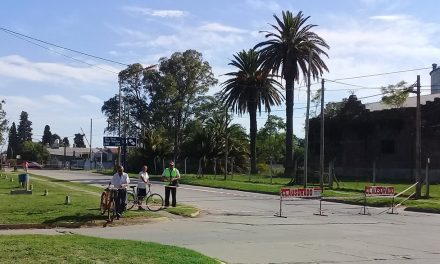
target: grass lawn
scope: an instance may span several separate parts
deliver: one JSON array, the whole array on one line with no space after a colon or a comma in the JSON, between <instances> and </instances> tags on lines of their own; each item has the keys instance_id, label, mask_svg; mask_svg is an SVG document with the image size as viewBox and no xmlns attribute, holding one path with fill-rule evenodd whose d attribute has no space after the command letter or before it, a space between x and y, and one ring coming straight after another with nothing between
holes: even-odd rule
<instances>
[{"instance_id":1,"label":"grass lawn","mask_svg":"<svg viewBox=\"0 0 440 264\"><path fill-rule=\"evenodd\" d=\"M6 225L27 224L39 224L47 226L76 226L86 224L97 224L94 222L105 222L106 217L100 215L99 206L101 193L104 189L79 183L73 183L35 175L31 174L30 182L33 186L33 195L10 195L11 189L19 189L18 179L17 175L22 172L16 173L3 173L0 179L0 224ZM150 218L163 217L162 212L139 211L127 211L124 215L127 220L138 218ZM193 207L179 205L175 211L169 212L185 216L193 213L198 210ZM71 204L65 206L64 202L67 195L70 196ZM48 195L44 196L45 189L48 191ZM14 180L12 183L11 178Z\"/></svg>"},{"instance_id":2,"label":"grass lawn","mask_svg":"<svg viewBox=\"0 0 440 264\"><path fill-rule=\"evenodd\" d=\"M291 179L279 177L274 177L271 185L269 176L251 175L250 180L248 175L233 175L231 180L230 174L225 181L223 175L206 175L202 177L195 175L183 175L179 183L194 185L245 191L279 195L280 188L286 186ZM363 204L363 193L366 185L373 185L365 181L345 181L340 183L339 188L334 184L334 189L325 188L324 197L360 204ZM406 201L403 205L409 210L416 210L420 211L440 213L440 184L432 184L430 187L430 199L410 200ZM391 202L391 198L367 198L367 204L371 206L390 206ZM389 183L384 182L375 184L382 186L394 186L397 194L412 185L411 183ZM398 203L408 196L413 189L402 197L395 200ZM152 176L152 180L160 180L160 176ZM318 184L311 184L310 187L316 187ZM421 193L424 194L424 186ZM345 200L340 197L348 197ZM292 187L303 187L301 185ZM358 198L348 198L349 197L360 197Z\"/></svg>"},{"instance_id":3,"label":"grass lawn","mask_svg":"<svg viewBox=\"0 0 440 264\"><path fill-rule=\"evenodd\" d=\"M201 263L199 264L219 263L219 261L208 257L194 251L173 246L160 245L156 243L122 240L116 240L96 238L76 235L55 235L51 236L43 235L18 235L8 236L0 235L0 246L1 263L148 263L152 264L167 263Z\"/></svg>"}]
</instances>

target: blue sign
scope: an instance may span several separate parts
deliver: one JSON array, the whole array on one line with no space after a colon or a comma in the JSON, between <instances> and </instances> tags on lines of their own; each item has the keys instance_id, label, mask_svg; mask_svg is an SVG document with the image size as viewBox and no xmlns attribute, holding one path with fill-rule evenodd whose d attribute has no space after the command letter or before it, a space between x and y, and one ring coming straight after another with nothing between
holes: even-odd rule
<instances>
[{"instance_id":1,"label":"blue sign","mask_svg":"<svg viewBox=\"0 0 440 264\"><path fill-rule=\"evenodd\" d=\"M126 146L131 147L136 147L137 139L135 138L126 138Z\"/></svg>"},{"instance_id":2,"label":"blue sign","mask_svg":"<svg viewBox=\"0 0 440 264\"><path fill-rule=\"evenodd\" d=\"M104 147L111 146L117 147L122 146L122 138L120 137L103 137L103 145Z\"/></svg>"}]
</instances>

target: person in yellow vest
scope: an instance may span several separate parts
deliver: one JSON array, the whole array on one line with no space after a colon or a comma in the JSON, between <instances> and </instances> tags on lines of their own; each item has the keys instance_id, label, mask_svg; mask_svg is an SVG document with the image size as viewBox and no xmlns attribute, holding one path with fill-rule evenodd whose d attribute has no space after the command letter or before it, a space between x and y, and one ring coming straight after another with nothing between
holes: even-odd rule
<instances>
[{"instance_id":1,"label":"person in yellow vest","mask_svg":"<svg viewBox=\"0 0 440 264\"><path fill-rule=\"evenodd\" d=\"M162 174L163 182L169 182L165 184L165 207L169 207L169 199L170 193L171 191L172 199L172 206L175 207L176 205L176 190L179 185L178 181L180 178L180 174L178 170L173 166L175 165L173 161L171 161L168 168L165 168L165 169Z\"/></svg>"}]
</instances>

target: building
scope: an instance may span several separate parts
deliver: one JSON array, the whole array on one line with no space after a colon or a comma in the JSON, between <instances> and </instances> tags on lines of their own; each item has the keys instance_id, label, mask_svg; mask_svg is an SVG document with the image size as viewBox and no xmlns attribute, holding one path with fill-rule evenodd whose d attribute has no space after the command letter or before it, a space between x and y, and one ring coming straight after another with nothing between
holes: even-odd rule
<instances>
[{"instance_id":1,"label":"building","mask_svg":"<svg viewBox=\"0 0 440 264\"><path fill-rule=\"evenodd\" d=\"M336 115L325 118L325 162L334 161L336 176L364 179L371 179L374 166L376 169L376 178L389 180L400 179L415 180L415 164L416 98L411 96L401 108L392 108L381 103L363 104L353 94L345 101L343 106ZM425 165L430 161L429 170L431 180L440 183L440 71L435 63L431 72L431 94L421 96L421 159L423 178ZM318 170L319 158L320 123L319 117L310 120L309 138L310 154L309 164L311 164L313 170Z\"/></svg>"},{"instance_id":2,"label":"building","mask_svg":"<svg viewBox=\"0 0 440 264\"><path fill-rule=\"evenodd\" d=\"M44 167L59 168L94 168L100 164L102 164L105 168L112 167L117 157L117 151L115 155L115 149L103 148L91 148L65 147L51 147L46 149L50 152L49 163ZM90 163L90 153L92 158Z\"/></svg>"}]
</instances>

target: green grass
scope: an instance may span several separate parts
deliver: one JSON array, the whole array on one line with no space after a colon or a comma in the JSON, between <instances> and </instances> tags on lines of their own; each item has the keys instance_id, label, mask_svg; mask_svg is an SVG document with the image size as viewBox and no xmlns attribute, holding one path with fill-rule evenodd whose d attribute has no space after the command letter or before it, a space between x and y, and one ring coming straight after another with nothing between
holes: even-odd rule
<instances>
[{"instance_id":1,"label":"green grass","mask_svg":"<svg viewBox=\"0 0 440 264\"><path fill-rule=\"evenodd\" d=\"M180 182L184 184L228 189L279 195L280 188L285 187L289 183L290 179L282 177L274 177L271 185L269 176L251 175L250 180L248 175L233 175L231 180L230 174L225 181L223 175L206 175L202 177L195 175L183 175ZM334 187L333 189L325 188L324 197L338 200L342 202L346 202L359 204L363 204L363 193L366 185L373 185L369 182L363 181L352 181L340 182L339 188ZM430 199L408 200L403 205L409 210L413 210L440 213L440 184L432 184L430 187ZM391 202L391 198L367 198L367 205L372 206L390 206ZM375 185L388 186L394 186L397 194L412 185L411 183L392 183L382 182ZM395 201L398 203L408 196L414 189ZM161 178L157 176L151 177L157 181ZM319 186L316 183L308 185L311 187ZM302 187L302 185L289 186L292 187ZM340 197L347 197L345 200ZM421 192L424 193L424 187ZM350 197L359 197L357 198L348 198Z\"/></svg>"},{"instance_id":2,"label":"green grass","mask_svg":"<svg viewBox=\"0 0 440 264\"><path fill-rule=\"evenodd\" d=\"M287 186L290 181L290 178L280 177L273 177L271 182L270 176L256 175L232 175L228 175L226 180L224 180L224 175L210 175L198 176L194 174L188 174L181 177L180 183L185 184L218 188L279 195L280 188ZM371 182L351 180L340 182L339 188L334 184L334 189L325 188L324 197L338 201L360 204L364 204L362 196L366 185L372 185ZM432 184L430 188L430 199L408 200L403 205L409 210L429 212L440 213L440 184ZM367 205L372 206L390 206L391 202L391 198L367 198ZM375 185L388 186L394 186L397 193L404 190L413 184L411 183L379 182ZM162 176L156 175L150 175L150 179L160 181ZM398 203L408 196L412 192L409 192L401 197L403 198L396 199L396 203ZM292 187L302 187L302 185L289 186ZM316 187L317 183L308 185ZM348 198L350 197L360 197L358 198ZM424 187L421 192L424 193ZM343 200L342 197L348 197Z\"/></svg>"},{"instance_id":3,"label":"green grass","mask_svg":"<svg viewBox=\"0 0 440 264\"><path fill-rule=\"evenodd\" d=\"M96 187L79 183L74 183L30 174L30 182L33 186L33 195L10 195L11 189L19 189L17 173L4 173L0 180L0 224L6 225L29 224L38 224L48 226L78 226L86 224L95 224L105 222L106 217L101 215L99 209L100 198L103 188ZM150 218L163 217L164 215L160 212L140 211L135 210L124 213L126 220L137 218ZM180 205L178 207L185 207L171 213L187 216L187 211L198 211L193 207ZM71 204L65 206L64 202L67 195L70 196ZM46 189L48 192L48 196L43 195ZM13 178L13 183L9 180ZM8 177L6 180L5 175Z\"/></svg>"},{"instance_id":4,"label":"green grass","mask_svg":"<svg viewBox=\"0 0 440 264\"><path fill-rule=\"evenodd\" d=\"M43 235L20 235L8 236L0 235L0 246L1 263L148 263L152 264L171 263L201 263L199 264L219 263L220 262L208 257L194 251L173 246L160 245L156 243L122 240L116 240L96 238L76 235L55 235L51 236Z\"/></svg>"},{"instance_id":5,"label":"green grass","mask_svg":"<svg viewBox=\"0 0 440 264\"><path fill-rule=\"evenodd\" d=\"M198 214L199 210L191 206L190 206L179 204L178 203L176 207L168 207L168 208L164 210L170 213L186 217L196 217Z\"/></svg>"}]
</instances>

